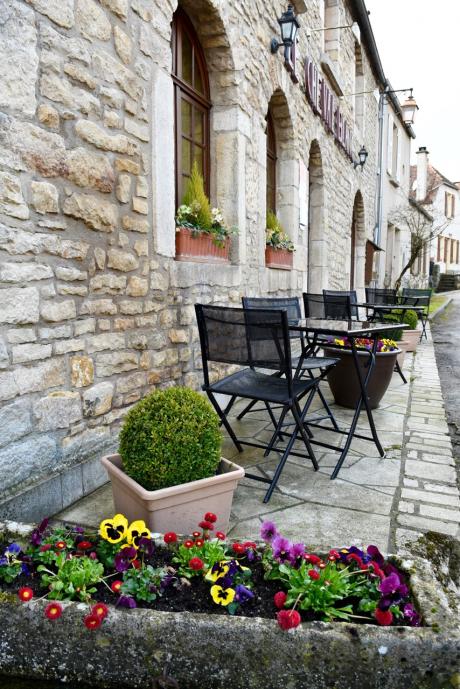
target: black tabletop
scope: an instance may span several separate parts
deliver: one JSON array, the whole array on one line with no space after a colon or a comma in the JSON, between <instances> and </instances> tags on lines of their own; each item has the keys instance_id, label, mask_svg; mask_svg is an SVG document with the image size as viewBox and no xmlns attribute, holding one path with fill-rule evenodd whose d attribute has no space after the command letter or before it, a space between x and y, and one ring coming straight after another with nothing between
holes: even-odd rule
<instances>
[{"instance_id":1,"label":"black tabletop","mask_svg":"<svg viewBox=\"0 0 460 689\"><path fill-rule=\"evenodd\" d=\"M403 304L394 305L386 304L380 304L369 302L369 303L366 302L362 303L357 303L356 306L360 307L371 308L375 310L388 311L398 310L403 311L413 310L418 313L423 311L425 307L423 306L418 306Z\"/></svg>"},{"instance_id":2,"label":"black tabletop","mask_svg":"<svg viewBox=\"0 0 460 689\"><path fill-rule=\"evenodd\" d=\"M377 323L373 322L348 320L344 321L338 320L328 320L308 318L289 323L289 329L295 331L317 334L352 337L372 337L375 335L383 335L388 332L398 329L408 329L409 325L400 323Z\"/></svg>"}]
</instances>

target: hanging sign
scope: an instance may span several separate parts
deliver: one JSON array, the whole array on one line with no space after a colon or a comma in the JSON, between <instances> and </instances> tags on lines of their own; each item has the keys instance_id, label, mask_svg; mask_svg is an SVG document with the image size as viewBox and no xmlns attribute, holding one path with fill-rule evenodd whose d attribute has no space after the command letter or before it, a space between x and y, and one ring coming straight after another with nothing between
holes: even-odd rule
<instances>
[{"instance_id":1,"label":"hanging sign","mask_svg":"<svg viewBox=\"0 0 460 689\"><path fill-rule=\"evenodd\" d=\"M327 130L333 134L338 144L345 152L352 161L352 129L345 119L336 98L327 84L325 79L311 58L307 57L305 61L305 90L307 98L315 114L320 116Z\"/></svg>"}]
</instances>

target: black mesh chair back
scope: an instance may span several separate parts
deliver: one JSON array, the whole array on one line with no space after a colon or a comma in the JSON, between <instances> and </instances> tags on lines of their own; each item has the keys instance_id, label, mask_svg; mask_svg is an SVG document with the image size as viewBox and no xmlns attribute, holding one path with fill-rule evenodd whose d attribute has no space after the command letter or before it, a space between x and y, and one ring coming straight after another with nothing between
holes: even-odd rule
<instances>
[{"instance_id":1,"label":"black mesh chair back","mask_svg":"<svg viewBox=\"0 0 460 689\"><path fill-rule=\"evenodd\" d=\"M366 298L366 302L373 304L385 304L394 305L398 304L397 291L393 289L383 288L365 288Z\"/></svg>"},{"instance_id":2,"label":"black mesh chair back","mask_svg":"<svg viewBox=\"0 0 460 689\"><path fill-rule=\"evenodd\" d=\"M429 308L432 291L431 289L423 289L407 288L403 288L402 295L404 304L410 304L418 306L424 306Z\"/></svg>"},{"instance_id":3,"label":"black mesh chair back","mask_svg":"<svg viewBox=\"0 0 460 689\"><path fill-rule=\"evenodd\" d=\"M315 293L303 293L303 297L305 316L306 318L310 318L325 319L326 317L324 301L324 297L322 293L321 294Z\"/></svg>"},{"instance_id":4,"label":"black mesh chair back","mask_svg":"<svg viewBox=\"0 0 460 689\"><path fill-rule=\"evenodd\" d=\"M209 385L209 380L207 363L211 361L254 368L274 369L284 372L290 386L292 382L292 367L287 312L282 310L232 308L197 304L195 307L201 344L205 383Z\"/></svg>"},{"instance_id":5,"label":"black mesh chair back","mask_svg":"<svg viewBox=\"0 0 460 689\"><path fill-rule=\"evenodd\" d=\"M326 318L346 320L358 319L358 312L356 291L339 291L323 290L325 305L325 310Z\"/></svg>"},{"instance_id":6,"label":"black mesh chair back","mask_svg":"<svg viewBox=\"0 0 460 689\"><path fill-rule=\"evenodd\" d=\"M290 324L297 323L302 316L301 311L300 301L298 297L266 297L262 298L256 297L242 297L242 304L244 309L253 309L286 310L288 321ZM299 339L301 336L300 332L290 331L290 335L291 339Z\"/></svg>"}]
</instances>

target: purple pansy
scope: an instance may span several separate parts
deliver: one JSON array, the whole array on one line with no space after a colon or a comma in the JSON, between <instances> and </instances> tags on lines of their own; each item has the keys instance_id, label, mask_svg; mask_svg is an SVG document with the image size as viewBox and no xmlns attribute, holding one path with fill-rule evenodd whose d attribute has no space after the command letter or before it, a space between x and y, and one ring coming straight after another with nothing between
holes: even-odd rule
<instances>
[{"instance_id":1,"label":"purple pansy","mask_svg":"<svg viewBox=\"0 0 460 689\"><path fill-rule=\"evenodd\" d=\"M151 538L141 537L138 543L138 550L146 556L149 557L153 554L154 548L154 544Z\"/></svg>"},{"instance_id":2,"label":"purple pansy","mask_svg":"<svg viewBox=\"0 0 460 689\"><path fill-rule=\"evenodd\" d=\"M243 585L238 583L235 590L235 598L238 602L242 604L246 602L254 597L254 593Z\"/></svg>"},{"instance_id":3,"label":"purple pansy","mask_svg":"<svg viewBox=\"0 0 460 689\"><path fill-rule=\"evenodd\" d=\"M377 565L382 566L384 562L384 558L377 547L374 545L369 545L367 549L367 553L370 557L370 560L374 561Z\"/></svg>"},{"instance_id":4,"label":"purple pansy","mask_svg":"<svg viewBox=\"0 0 460 689\"><path fill-rule=\"evenodd\" d=\"M266 521L262 523L260 531L261 538L265 541L269 543L276 537L278 536L278 532L276 527L274 523L270 521Z\"/></svg>"},{"instance_id":5,"label":"purple pansy","mask_svg":"<svg viewBox=\"0 0 460 689\"><path fill-rule=\"evenodd\" d=\"M276 536L272 542L273 558L282 564L283 563L290 562L291 558L291 554L292 544L289 540L285 538L280 536Z\"/></svg>"},{"instance_id":6,"label":"purple pansy","mask_svg":"<svg viewBox=\"0 0 460 689\"><path fill-rule=\"evenodd\" d=\"M404 606L403 611L404 617L408 620L411 626L420 626L421 620L419 613L415 610L413 605L410 603L408 603Z\"/></svg>"},{"instance_id":7,"label":"purple pansy","mask_svg":"<svg viewBox=\"0 0 460 689\"><path fill-rule=\"evenodd\" d=\"M36 546L40 545L42 541L44 533L45 532L49 522L49 518L44 518L36 529L34 529L31 535L31 543Z\"/></svg>"},{"instance_id":8,"label":"purple pansy","mask_svg":"<svg viewBox=\"0 0 460 689\"><path fill-rule=\"evenodd\" d=\"M290 551L290 560L293 565L300 565L303 560L303 557L305 553L305 548L304 544L300 543L295 543L297 544L292 544Z\"/></svg>"},{"instance_id":9,"label":"purple pansy","mask_svg":"<svg viewBox=\"0 0 460 689\"><path fill-rule=\"evenodd\" d=\"M127 570L131 565L132 560L136 557L137 552L134 547L129 547L121 549L115 556L114 563L115 569L119 572L123 572Z\"/></svg>"},{"instance_id":10,"label":"purple pansy","mask_svg":"<svg viewBox=\"0 0 460 689\"><path fill-rule=\"evenodd\" d=\"M136 600L131 596L123 595L121 595L118 600L116 604L117 605L122 607L131 608L136 608L137 606Z\"/></svg>"}]
</instances>

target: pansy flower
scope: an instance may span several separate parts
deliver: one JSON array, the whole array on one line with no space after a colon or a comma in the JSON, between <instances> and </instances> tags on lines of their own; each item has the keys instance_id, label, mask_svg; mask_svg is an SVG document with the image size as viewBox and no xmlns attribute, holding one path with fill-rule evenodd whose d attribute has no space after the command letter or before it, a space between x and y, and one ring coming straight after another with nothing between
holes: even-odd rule
<instances>
[{"instance_id":1,"label":"pansy flower","mask_svg":"<svg viewBox=\"0 0 460 689\"><path fill-rule=\"evenodd\" d=\"M147 557L151 557L153 553L154 549L154 544L151 538L143 536L138 540L138 552L143 554Z\"/></svg>"},{"instance_id":2,"label":"pansy flower","mask_svg":"<svg viewBox=\"0 0 460 689\"><path fill-rule=\"evenodd\" d=\"M136 520L130 524L127 530L127 542L135 547L139 547L139 542L141 538L150 538L151 536L150 531L143 520Z\"/></svg>"},{"instance_id":3,"label":"pansy flower","mask_svg":"<svg viewBox=\"0 0 460 689\"><path fill-rule=\"evenodd\" d=\"M115 569L119 572L123 572L129 569L132 563L135 559L137 554L137 550L132 546L128 546L123 548L115 555L114 562Z\"/></svg>"},{"instance_id":4,"label":"pansy flower","mask_svg":"<svg viewBox=\"0 0 460 689\"><path fill-rule=\"evenodd\" d=\"M254 593L249 589L241 584L237 584L235 591L235 600L242 604L254 598Z\"/></svg>"},{"instance_id":5,"label":"pansy flower","mask_svg":"<svg viewBox=\"0 0 460 689\"><path fill-rule=\"evenodd\" d=\"M223 577L226 576L229 570L229 565L225 561L221 561L214 564L212 568L208 572L206 575L206 580L214 582Z\"/></svg>"},{"instance_id":6,"label":"pansy flower","mask_svg":"<svg viewBox=\"0 0 460 689\"><path fill-rule=\"evenodd\" d=\"M120 514L116 514L113 518L104 520L100 523L99 532L101 537L111 543L118 543L126 538L128 526L128 521L124 515Z\"/></svg>"},{"instance_id":7,"label":"pansy flower","mask_svg":"<svg viewBox=\"0 0 460 689\"><path fill-rule=\"evenodd\" d=\"M263 540L269 543L277 536L278 536L278 532L276 527L274 523L270 521L266 521L262 523L260 531L260 535Z\"/></svg>"},{"instance_id":8,"label":"pansy flower","mask_svg":"<svg viewBox=\"0 0 460 689\"><path fill-rule=\"evenodd\" d=\"M292 546L291 542L287 539L280 536L276 536L272 542L273 557L280 563L285 563L290 562L291 556L291 550Z\"/></svg>"},{"instance_id":9,"label":"pansy flower","mask_svg":"<svg viewBox=\"0 0 460 689\"><path fill-rule=\"evenodd\" d=\"M211 595L215 603L219 605L226 606L233 602L235 595L235 590L231 588L224 588L216 584L210 588Z\"/></svg>"},{"instance_id":10,"label":"pansy flower","mask_svg":"<svg viewBox=\"0 0 460 689\"><path fill-rule=\"evenodd\" d=\"M132 609L137 607L137 604L135 599L131 596L125 595L121 595L118 600L116 604L116 605Z\"/></svg>"}]
</instances>

